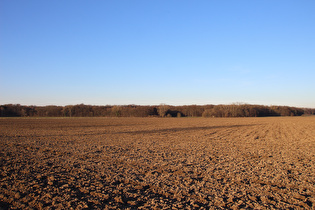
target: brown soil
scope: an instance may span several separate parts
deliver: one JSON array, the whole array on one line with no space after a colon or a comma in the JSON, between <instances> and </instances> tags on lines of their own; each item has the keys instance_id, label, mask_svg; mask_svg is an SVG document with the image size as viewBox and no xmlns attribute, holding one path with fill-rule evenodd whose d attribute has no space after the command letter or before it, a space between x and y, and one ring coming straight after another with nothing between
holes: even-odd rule
<instances>
[{"instance_id":1,"label":"brown soil","mask_svg":"<svg viewBox=\"0 0 315 210\"><path fill-rule=\"evenodd\" d=\"M296 209L300 208L313 209L315 205L315 117L279 117L277 118L227 118L223 119L203 118L70 118L37 119L31 118L0 119L0 209L113 209L117 208L162 209L238 209L242 208L259 209L277 208L282 209Z\"/></svg>"}]
</instances>

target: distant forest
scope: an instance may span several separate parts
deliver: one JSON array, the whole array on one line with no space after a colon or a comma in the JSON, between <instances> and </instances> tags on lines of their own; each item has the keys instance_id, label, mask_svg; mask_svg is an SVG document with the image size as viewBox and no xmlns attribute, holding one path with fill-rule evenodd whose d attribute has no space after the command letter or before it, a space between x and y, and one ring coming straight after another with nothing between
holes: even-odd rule
<instances>
[{"instance_id":1,"label":"distant forest","mask_svg":"<svg viewBox=\"0 0 315 210\"><path fill-rule=\"evenodd\" d=\"M163 104L156 106L122 105L124 106L112 106L108 105L104 106L86 105L82 104L63 106L27 106L16 104L0 105L0 117L255 117L278 116L292 116L315 115L315 109L283 106L271 106L257 105L241 104L219 105L196 105L172 106Z\"/></svg>"}]
</instances>

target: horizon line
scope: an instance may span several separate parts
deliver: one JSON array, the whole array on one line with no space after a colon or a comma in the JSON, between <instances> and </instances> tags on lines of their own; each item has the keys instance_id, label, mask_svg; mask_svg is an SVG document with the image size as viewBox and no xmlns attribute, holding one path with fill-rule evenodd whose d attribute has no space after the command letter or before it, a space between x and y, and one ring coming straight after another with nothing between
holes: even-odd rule
<instances>
[{"instance_id":1,"label":"horizon line","mask_svg":"<svg viewBox=\"0 0 315 210\"><path fill-rule=\"evenodd\" d=\"M29 105L17 103L12 103L0 104L0 106L12 105L27 106L42 107L55 106L60 107L73 106L81 105L90 106L159 106L164 105L177 107L175 106L206 106L211 105L215 106L222 105L242 105L261 106L266 106L270 107L274 106L285 107L290 107L306 109L315 109L315 108L309 107L294 106L288 105L278 105L272 104L268 105L260 104L254 104L242 102L231 102L233 103L229 103L209 104L190 104L178 105L166 104L168 103L153 104L149 105L149 104L144 105L136 104L101 104L103 105L97 104L91 104L79 103L75 104L59 105L53 104L43 105L39 105L29 104Z\"/></svg>"}]
</instances>

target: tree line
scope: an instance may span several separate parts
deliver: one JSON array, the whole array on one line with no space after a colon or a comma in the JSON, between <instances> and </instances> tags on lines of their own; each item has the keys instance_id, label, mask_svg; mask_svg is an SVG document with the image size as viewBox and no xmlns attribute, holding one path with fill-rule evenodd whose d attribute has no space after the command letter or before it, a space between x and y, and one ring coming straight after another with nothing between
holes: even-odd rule
<instances>
[{"instance_id":1,"label":"tree line","mask_svg":"<svg viewBox=\"0 0 315 210\"><path fill-rule=\"evenodd\" d=\"M0 117L254 117L277 116L292 116L311 115L315 115L315 109L284 106L271 106L259 105L241 104L219 105L196 105L174 106L163 104L155 106L126 105L120 106L114 106L108 105L104 106L88 105L83 104L62 106L28 106L17 104L0 105Z\"/></svg>"}]
</instances>

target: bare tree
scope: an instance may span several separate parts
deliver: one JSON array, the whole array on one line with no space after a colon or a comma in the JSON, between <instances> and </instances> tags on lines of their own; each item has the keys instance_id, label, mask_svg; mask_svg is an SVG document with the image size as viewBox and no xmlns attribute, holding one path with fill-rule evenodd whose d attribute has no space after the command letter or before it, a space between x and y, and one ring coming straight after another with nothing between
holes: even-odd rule
<instances>
[{"instance_id":1,"label":"bare tree","mask_svg":"<svg viewBox=\"0 0 315 210\"><path fill-rule=\"evenodd\" d=\"M158 112L159 116L164 117L165 117L166 114L169 109L169 106L165 104L160 104L158 108Z\"/></svg>"}]
</instances>

